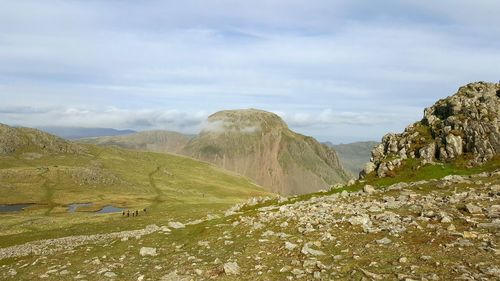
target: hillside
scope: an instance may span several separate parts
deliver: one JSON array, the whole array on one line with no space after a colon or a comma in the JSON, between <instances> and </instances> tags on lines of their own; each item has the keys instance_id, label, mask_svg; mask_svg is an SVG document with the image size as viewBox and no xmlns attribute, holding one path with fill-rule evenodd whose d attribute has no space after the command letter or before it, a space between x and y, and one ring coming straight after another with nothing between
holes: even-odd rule
<instances>
[{"instance_id":1,"label":"hillside","mask_svg":"<svg viewBox=\"0 0 500 281\"><path fill-rule=\"evenodd\" d=\"M73 143L34 129L24 128L14 128L0 124L0 204L31 204L24 212L0 213L1 220L0 233L3 241L9 243L15 241L13 234L22 232L26 237L37 236L59 236L65 233L90 233L97 230L102 231L104 221L110 230L117 229L129 229L143 224L145 220L176 220L184 218L201 218L209 214L217 214L231 205L253 197L272 195L244 177L228 172L206 163L183 157L166 154L134 151ZM126 223L121 220L121 215L97 215L93 213L107 206L136 210L148 209L148 217L140 217ZM76 213L69 213L68 208L74 203L90 203L79 208Z\"/></svg>"},{"instance_id":2,"label":"hillside","mask_svg":"<svg viewBox=\"0 0 500 281\"><path fill-rule=\"evenodd\" d=\"M402 134L388 134L383 137L382 141L372 152L372 161L367 164L360 176L364 176L374 173L379 177L393 176L408 163L412 163L415 169L424 165L440 163L455 163L470 167L480 165L497 157L500 150L500 84L477 82L461 87L455 95L440 100L432 106L425 109L423 119L407 127Z\"/></svg>"},{"instance_id":3,"label":"hillside","mask_svg":"<svg viewBox=\"0 0 500 281\"><path fill-rule=\"evenodd\" d=\"M58 137L48 134L36 129L26 128L14 128L0 123L0 155L19 155L23 153L27 155L31 154L36 156L37 155L68 153L80 154L86 150L82 147L64 140Z\"/></svg>"},{"instance_id":4,"label":"hillside","mask_svg":"<svg viewBox=\"0 0 500 281\"><path fill-rule=\"evenodd\" d=\"M190 136L175 132L158 130L151 131L144 131L131 134L116 136L109 136L80 139L78 142L94 144L104 146L112 146L147 151L165 153L179 153L189 141L191 137Z\"/></svg>"},{"instance_id":5,"label":"hillside","mask_svg":"<svg viewBox=\"0 0 500 281\"><path fill-rule=\"evenodd\" d=\"M237 172L250 178L259 184L281 194L299 194L317 191L321 189L327 189L333 184L345 182L349 177L340 164L335 151L319 143L313 138L301 135L291 131L280 117L272 113L253 109L246 110L231 110L218 112L210 116L203 131L189 142L183 150L183 154L212 163L225 169Z\"/></svg>"},{"instance_id":6,"label":"hillside","mask_svg":"<svg viewBox=\"0 0 500 281\"><path fill-rule=\"evenodd\" d=\"M362 142L357 142L345 144L340 144L334 145L330 143L324 143L334 149L337 153L339 157L340 162L345 169L349 172L352 178L357 178L359 174L364 168L365 164L370 161L371 153L372 149L379 143L372 141L366 141Z\"/></svg>"},{"instance_id":7,"label":"hillside","mask_svg":"<svg viewBox=\"0 0 500 281\"><path fill-rule=\"evenodd\" d=\"M151 217L135 230L76 236L70 232L58 239L48 240L42 236L38 240L2 239L0 251L0 279L31 280L35 278L50 280L156 280L173 281L204 280L451 280L498 280L500 276L500 263L498 259L500 240L500 173L498 161L489 161L483 165L469 169L444 169L438 166L427 166L412 178L405 177L403 183L396 175L388 185L387 178L373 178L326 192L267 201L259 203L255 200L232 207L224 217L208 217L203 220L184 219L181 224L173 224ZM100 227L109 232L113 224ZM456 175L437 176L451 173Z\"/></svg>"},{"instance_id":8,"label":"hillside","mask_svg":"<svg viewBox=\"0 0 500 281\"><path fill-rule=\"evenodd\" d=\"M52 126L50 127L40 127L39 129L43 131L60 137L66 139L73 140L77 139L86 138L106 136L116 136L120 135L131 134L136 131L130 130L119 130L111 128L99 128L77 127L58 127Z\"/></svg>"}]
</instances>

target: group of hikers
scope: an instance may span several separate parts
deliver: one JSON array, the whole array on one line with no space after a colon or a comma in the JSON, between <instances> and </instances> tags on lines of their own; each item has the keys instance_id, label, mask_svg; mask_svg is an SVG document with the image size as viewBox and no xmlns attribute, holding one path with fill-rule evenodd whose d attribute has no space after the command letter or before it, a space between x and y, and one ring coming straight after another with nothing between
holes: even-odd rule
<instances>
[{"instance_id":1,"label":"group of hikers","mask_svg":"<svg viewBox=\"0 0 500 281\"><path fill-rule=\"evenodd\" d=\"M139 210L134 210L136 211L132 210L133 211L127 210L122 212L122 216L130 217L131 214L133 216L131 217L135 217L139 216ZM146 213L146 208L145 207L142 211L144 212L142 213Z\"/></svg>"}]
</instances>

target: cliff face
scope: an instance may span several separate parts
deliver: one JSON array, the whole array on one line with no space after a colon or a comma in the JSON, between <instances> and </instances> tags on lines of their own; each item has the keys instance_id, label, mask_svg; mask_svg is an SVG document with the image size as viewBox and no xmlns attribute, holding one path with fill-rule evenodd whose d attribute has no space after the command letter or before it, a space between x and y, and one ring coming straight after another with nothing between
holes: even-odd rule
<instances>
[{"instance_id":1,"label":"cliff face","mask_svg":"<svg viewBox=\"0 0 500 281\"><path fill-rule=\"evenodd\" d=\"M466 158L470 166L479 165L490 160L500 152L499 117L500 111L500 84L477 82L461 87L456 94L441 100L425 110L423 119L407 127L402 134L389 134L383 137L382 142L372 152L372 158L360 175L362 177L374 171L380 177L391 175L393 170L402 164L406 158L416 158L421 160L423 164L430 163L436 161L449 162L461 157Z\"/></svg>"},{"instance_id":2,"label":"cliff face","mask_svg":"<svg viewBox=\"0 0 500 281\"><path fill-rule=\"evenodd\" d=\"M202 132L188 143L184 149L183 154L212 163L221 167L244 175L272 191L284 194L298 194L316 191L327 188L334 184L344 182L348 179L347 173L342 169L335 151L321 144L314 139L292 132L281 118L272 113L253 109L247 110L234 110L218 112L209 117Z\"/></svg>"}]
</instances>

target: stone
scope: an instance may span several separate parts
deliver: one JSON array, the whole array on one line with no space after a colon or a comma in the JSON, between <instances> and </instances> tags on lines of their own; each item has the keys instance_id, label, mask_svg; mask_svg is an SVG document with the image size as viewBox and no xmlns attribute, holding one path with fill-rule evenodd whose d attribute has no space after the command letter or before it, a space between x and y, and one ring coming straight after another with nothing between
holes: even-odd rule
<instances>
[{"instance_id":1,"label":"stone","mask_svg":"<svg viewBox=\"0 0 500 281\"><path fill-rule=\"evenodd\" d=\"M368 271L363 269L360 269L363 273L364 274L368 277L374 280L383 280L383 277L382 276Z\"/></svg>"},{"instance_id":2,"label":"stone","mask_svg":"<svg viewBox=\"0 0 500 281\"><path fill-rule=\"evenodd\" d=\"M371 221L369 217L370 216L364 215L362 216L354 216L349 218L348 221L351 225L371 225Z\"/></svg>"},{"instance_id":3,"label":"stone","mask_svg":"<svg viewBox=\"0 0 500 281\"><path fill-rule=\"evenodd\" d=\"M386 237L383 238L378 240L376 240L376 242L377 244L382 245L387 245L392 243L392 240Z\"/></svg>"},{"instance_id":4,"label":"stone","mask_svg":"<svg viewBox=\"0 0 500 281\"><path fill-rule=\"evenodd\" d=\"M312 249L310 246L311 246L311 243L306 243L302 248L301 253L303 253L305 255L320 256L324 256L325 254L325 253L319 250Z\"/></svg>"},{"instance_id":5,"label":"stone","mask_svg":"<svg viewBox=\"0 0 500 281\"><path fill-rule=\"evenodd\" d=\"M450 224L447 229L448 231L452 232L456 230L456 227L452 224Z\"/></svg>"},{"instance_id":6,"label":"stone","mask_svg":"<svg viewBox=\"0 0 500 281\"><path fill-rule=\"evenodd\" d=\"M223 265L223 268L226 275L239 275L240 273L240 269L239 265L235 262L228 262Z\"/></svg>"},{"instance_id":7,"label":"stone","mask_svg":"<svg viewBox=\"0 0 500 281\"><path fill-rule=\"evenodd\" d=\"M368 175L375 171L377 167L376 166L374 163L370 162L369 162L365 164L364 168L360 174L360 177L363 178L367 175Z\"/></svg>"},{"instance_id":8,"label":"stone","mask_svg":"<svg viewBox=\"0 0 500 281\"><path fill-rule=\"evenodd\" d=\"M497 220L490 223L480 223L476 226L479 228L495 230L500 230L500 221L498 220Z\"/></svg>"},{"instance_id":9,"label":"stone","mask_svg":"<svg viewBox=\"0 0 500 281\"><path fill-rule=\"evenodd\" d=\"M185 225L179 222L169 222L168 225L171 229L172 228L176 229L185 228Z\"/></svg>"},{"instance_id":10,"label":"stone","mask_svg":"<svg viewBox=\"0 0 500 281\"><path fill-rule=\"evenodd\" d=\"M424 256L426 255L420 257L420 259L424 261L428 261L432 260L432 257L430 256Z\"/></svg>"},{"instance_id":11,"label":"stone","mask_svg":"<svg viewBox=\"0 0 500 281\"><path fill-rule=\"evenodd\" d=\"M487 209L487 216L490 218L500 218L500 205L493 205Z\"/></svg>"},{"instance_id":12,"label":"stone","mask_svg":"<svg viewBox=\"0 0 500 281\"><path fill-rule=\"evenodd\" d=\"M441 219L441 223L451 223L452 222L451 218L450 218L446 216Z\"/></svg>"},{"instance_id":13,"label":"stone","mask_svg":"<svg viewBox=\"0 0 500 281\"><path fill-rule=\"evenodd\" d=\"M291 251L298 247L298 245L287 241L285 243L285 249L289 250L290 251Z\"/></svg>"},{"instance_id":14,"label":"stone","mask_svg":"<svg viewBox=\"0 0 500 281\"><path fill-rule=\"evenodd\" d=\"M160 231L165 232L171 232L171 230L166 226L161 226L160 229Z\"/></svg>"},{"instance_id":15,"label":"stone","mask_svg":"<svg viewBox=\"0 0 500 281\"><path fill-rule=\"evenodd\" d=\"M479 207L471 203L469 203L465 205L466 211L473 215L477 215L482 214L482 209Z\"/></svg>"},{"instance_id":16,"label":"stone","mask_svg":"<svg viewBox=\"0 0 500 281\"><path fill-rule=\"evenodd\" d=\"M142 247L140 250L140 255L143 256L156 256L157 254L157 250L156 248L146 247Z\"/></svg>"},{"instance_id":17,"label":"stone","mask_svg":"<svg viewBox=\"0 0 500 281\"><path fill-rule=\"evenodd\" d=\"M105 272L103 276L109 278L114 278L118 276L114 273L115 272L108 271L106 272Z\"/></svg>"},{"instance_id":18,"label":"stone","mask_svg":"<svg viewBox=\"0 0 500 281\"><path fill-rule=\"evenodd\" d=\"M363 191L368 194L371 194L377 191L375 189L373 186L369 185L366 185L363 187Z\"/></svg>"}]
</instances>

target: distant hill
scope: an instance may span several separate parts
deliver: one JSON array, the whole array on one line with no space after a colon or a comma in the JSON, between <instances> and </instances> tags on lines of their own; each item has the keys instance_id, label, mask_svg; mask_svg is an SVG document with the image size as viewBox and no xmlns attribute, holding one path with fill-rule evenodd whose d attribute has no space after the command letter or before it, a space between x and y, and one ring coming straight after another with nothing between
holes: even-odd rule
<instances>
[{"instance_id":1,"label":"distant hill","mask_svg":"<svg viewBox=\"0 0 500 281\"><path fill-rule=\"evenodd\" d=\"M182 134L177 132L157 130L145 131L125 135L88 138L78 140L79 142L96 144L106 146L114 146L131 149L164 153L179 153L189 141L192 137L192 136Z\"/></svg>"},{"instance_id":2,"label":"distant hill","mask_svg":"<svg viewBox=\"0 0 500 281\"><path fill-rule=\"evenodd\" d=\"M85 138L105 136L112 136L130 134L136 132L132 130L119 130L111 128L97 128L75 127L40 127L39 129L46 132L53 134L62 138L72 140L76 139Z\"/></svg>"},{"instance_id":3,"label":"distant hill","mask_svg":"<svg viewBox=\"0 0 500 281\"><path fill-rule=\"evenodd\" d=\"M183 151L183 154L212 163L218 166L244 175L274 192L285 194L301 194L329 188L333 184L342 183L349 179L347 172L343 169L334 150L318 142L314 138L301 135L291 131L282 119L275 114L260 110L248 109L246 110L230 110L218 112L210 116L203 131L196 137L190 140Z\"/></svg>"},{"instance_id":4,"label":"distant hill","mask_svg":"<svg viewBox=\"0 0 500 281\"><path fill-rule=\"evenodd\" d=\"M335 145L329 142L325 143L336 151L339 156L340 161L343 167L348 171L349 171L353 178L357 178L359 174L364 168L365 164L370 161L371 151L378 143L374 141L366 141L362 142L357 142L345 144L341 144Z\"/></svg>"},{"instance_id":5,"label":"distant hill","mask_svg":"<svg viewBox=\"0 0 500 281\"><path fill-rule=\"evenodd\" d=\"M79 153L85 150L84 148L76 144L72 143L53 135L48 134L42 131L36 129L20 127L11 127L0 123L0 155L16 155L22 153L52 154L67 153Z\"/></svg>"}]
</instances>

